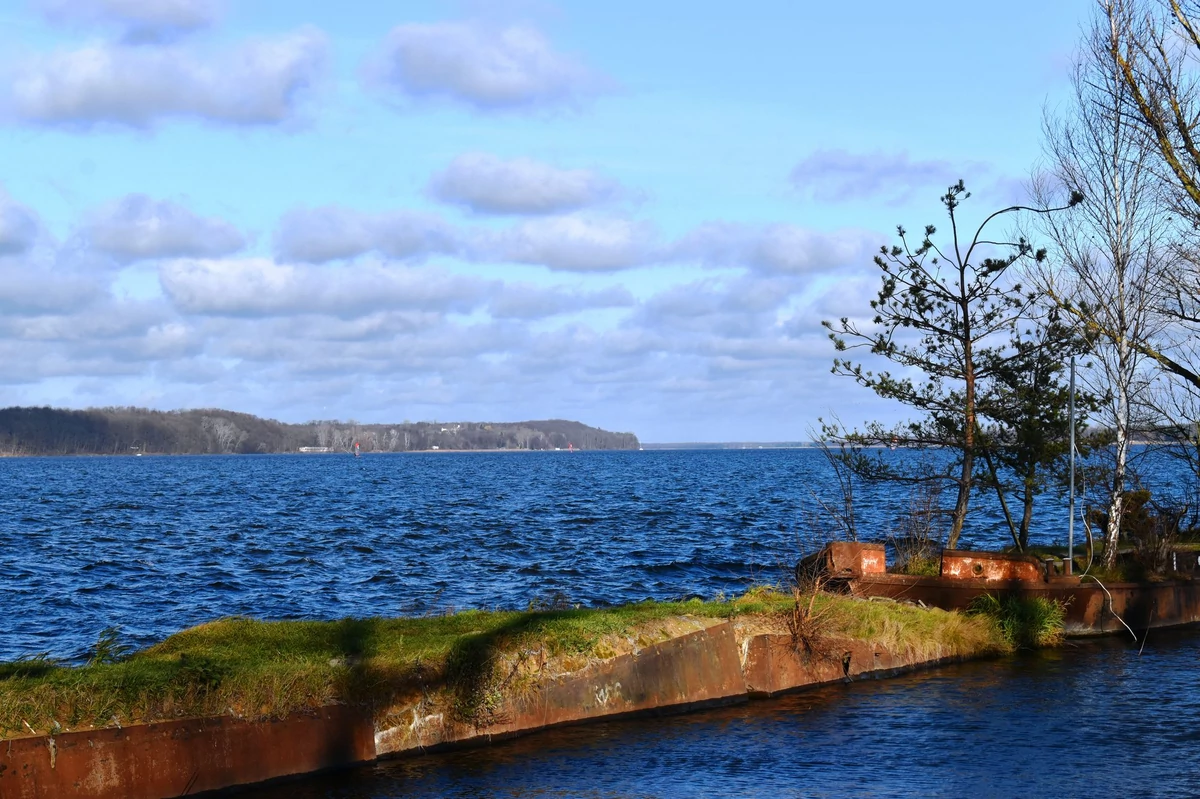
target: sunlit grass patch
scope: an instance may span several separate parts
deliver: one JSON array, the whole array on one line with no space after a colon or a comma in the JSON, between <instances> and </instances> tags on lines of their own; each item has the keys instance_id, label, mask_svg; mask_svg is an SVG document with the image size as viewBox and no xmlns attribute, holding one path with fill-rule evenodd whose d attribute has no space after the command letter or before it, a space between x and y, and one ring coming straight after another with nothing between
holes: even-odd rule
<instances>
[{"instance_id":1,"label":"sunlit grass patch","mask_svg":"<svg viewBox=\"0 0 1200 799\"><path fill-rule=\"evenodd\" d=\"M842 596L828 596L821 599L834 605L829 624L838 634L884 647L893 652L908 652L920 658L952 657L1004 652L1009 648L995 623L987 617L971 617L960 613L895 602L866 600Z\"/></svg>"},{"instance_id":2,"label":"sunlit grass patch","mask_svg":"<svg viewBox=\"0 0 1200 799\"><path fill-rule=\"evenodd\" d=\"M1000 598L990 594L982 594L972 601L969 614L976 617L983 616L994 619L1006 641L1014 648L1038 648L1056 645L1063 640L1065 627L1065 610L1060 602L1042 597L1024 597L1008 596Z\"/></svg>"}]
</instances>

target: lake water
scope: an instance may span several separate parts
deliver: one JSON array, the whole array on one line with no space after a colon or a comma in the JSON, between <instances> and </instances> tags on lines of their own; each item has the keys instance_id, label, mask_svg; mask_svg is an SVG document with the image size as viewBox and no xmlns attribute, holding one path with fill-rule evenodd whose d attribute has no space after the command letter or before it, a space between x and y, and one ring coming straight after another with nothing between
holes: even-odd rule
<instances>
[{"instance_id":1,"label":"lake water","mask_svg":"<svg viewBox=\"0 0 1200 799\"><path fill-rule=\"evenodd\" d=\"M6 612L0 630L0 660L46 651L57 657L79 658L104 627L119 625L125 638L142 645L203 621L234 613L273 619L429 613L464 607L516 607L565 601L587 605L739 592L749 584L785 580L799 553L817 540L810 517L815 498L839 499L821 455L811 449L348 456L0 459L0 511L5 539L0 558ZM553 730L488 748L400 760L243 794L268 799L421 797L962 796L1200 796L1200 635L1154 632L1142 655L1125 639L946 668L885 681L839 685L774 700L687 715ZM859 497L864 536L884 539L907 513L909 499L899 492ZM1008 540L995 509L984 497L963 546L1001 546ZM1066 516L1050 499L1040 510L1036 541L1063 540Z\"/></svg>"},{"instance_id":2,"label":"lake water","mask_svg":"<svg viewBox=\"0 0 1200 799\"><path fill-rule=\"evenodd\" d=\"M0 576L6 611L0 631L0 660L44 652L63 659L81 658L101 630L116 624L127 641L142 646L205 620L236 614L272 619L418 614L465 608L516 608L565 602L587 606L742 592L749 584L783 582L801 553L815 546L813 514L816 498L837 501L840 496L820 451L753 450L489 453L325 456L96 457L0 459L0 517L5 540L0 550ZM885 539L908 512L907 496L883 491L859 497L860 529L867 538ZM962 546L1001 547L1009 539L986 495ZM1034 540L1065 540L1066 513L1047 499Z\"/></svg>"},{"instance_id":3,"label":"lake water","mask_svg":"<svg viewBox=\"0 0 1200 799\"><path fill-rule=\"evenodd\" d=\"M433 797L460 799L551 797L765 797L1194 797L1200 795L1200 634L1155 631L1141 653L1129 638L1084 643L1063 649L952 666L886 680L839 684L779 698L680 716L638 719L550 730L484 748L406 758L236 794L251 799L379 799Z\"/></svg>"}]
</instances>

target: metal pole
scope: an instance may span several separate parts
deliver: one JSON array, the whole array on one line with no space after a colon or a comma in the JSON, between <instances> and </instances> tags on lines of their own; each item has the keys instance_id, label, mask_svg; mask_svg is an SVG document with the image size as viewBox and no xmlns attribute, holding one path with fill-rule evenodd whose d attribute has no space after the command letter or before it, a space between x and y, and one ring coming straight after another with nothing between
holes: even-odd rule
<instances>
[{"instance_id":1,"label":"metal pole","mask_svg":"<svg viewBox=\"0 0 1200 799\"><path fill-rule=\"evenodd\" d=\"M1070 360L1069 411L1069 473L1069 506L1068 541L1068 556L1064 566L1064 574L1070 576L1073 572L1074 542L1073 538L1075 503L1075 455L1076 451L1075 438L1075 359L1073 355Z\"/></svg>"}]
</instances>

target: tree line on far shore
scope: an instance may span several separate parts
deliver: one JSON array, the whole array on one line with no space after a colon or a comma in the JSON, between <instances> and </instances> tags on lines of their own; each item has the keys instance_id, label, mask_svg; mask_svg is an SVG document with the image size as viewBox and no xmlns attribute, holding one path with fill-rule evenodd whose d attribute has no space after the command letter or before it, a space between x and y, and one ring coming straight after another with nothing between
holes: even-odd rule
<instances>
[{"instance_id":1,"label":"tree line on far shore","mask_svg":"<svg viewBox=\"0 0 1200 799\"><path fill-rule=\"evenodd\" d=\"M353 421L312 421L300 424L291 424L220 409L161 411L130 407L71 410L43 407L13 407L0 409L0 455L258 454L300 452L354 452L355 446L362 453L449 450L639 449L639 442L635 434L610 432L568 420L480 423L405 422L398 424L360 424Z\"/></svg>"}]
</instances>

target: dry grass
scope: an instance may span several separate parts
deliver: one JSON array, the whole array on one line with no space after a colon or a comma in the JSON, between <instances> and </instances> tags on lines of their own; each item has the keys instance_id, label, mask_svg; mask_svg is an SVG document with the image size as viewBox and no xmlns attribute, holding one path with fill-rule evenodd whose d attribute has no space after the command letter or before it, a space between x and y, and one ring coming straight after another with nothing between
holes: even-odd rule
<instances>
[{"instance_id":1,"label":"dry grass","mask_svg":"<svg viewBox=\"0 0 1200 799\"><path fill-rule=\"evenodd\" d=\"M919 658L964 657L1009 651L1009 646L994 619L986 616L968 616L959 613L892 602L870 601L842 596L824 596L821 600L829 605L827 625L830 633L871 643L898 653L905 652Z\"/></svg>"}]
</instances>

